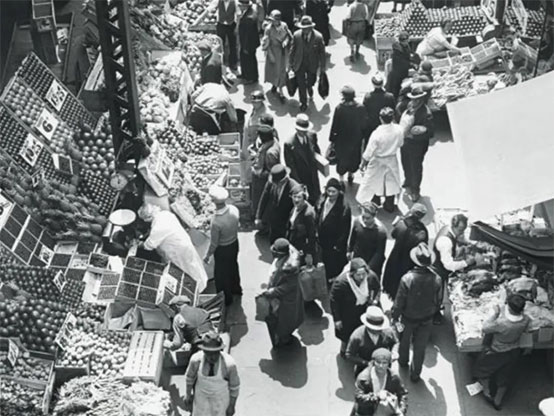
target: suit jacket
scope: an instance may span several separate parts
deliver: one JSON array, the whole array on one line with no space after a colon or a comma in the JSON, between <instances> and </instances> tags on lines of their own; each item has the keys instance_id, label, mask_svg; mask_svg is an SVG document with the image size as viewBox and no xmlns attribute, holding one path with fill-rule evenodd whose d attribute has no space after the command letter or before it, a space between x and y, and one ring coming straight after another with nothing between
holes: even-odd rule
<instances>
[{"instance_id":1,"label":"suit jacket","mask_svg":"<svg viewBox=\"0 0 554 416\"><path fill-rule=\"evenodd\" d=\"M284 160L286 165L290 170L290 177L307 187L309 195L309 199L310 203L315 204L321 192L320 189L318 173L315 157L315 153L321 153L318 144L317 136L315 132L308 132L307 137L307 146L302 146L296 133L284 143Z\"/></svg>"},{"instance_id":2,"label":"suit jacket","mask_svg":"<svg viewBox=\"0 0 554 416\"><path fill-rule=\"evenodd\" d=\"M311 73L317 73L318 69L325 70L326 62L325 46L323 36L317 30L313 30L310 39L306 45L302 35L302 30L297 30L294 34L290 54L290 67L296 72L302 68ZM308 48L308 52L304 59L304 48Z\"/></svg>"},{"instance_id":3,"label":"suit jacket","mask_svg":"<svg viewBox=\"0 0 554 416\"><path fill-rule=\"evenodd\" d=\"M241 51L247 50L250 54L255 53L256 48L260 47L260 40L258 28L258 16L255 9L251 6L239 19L238 26L238 34Z\"/></svg>"},{"instance_id":4,"label":"suit jacket","mask_svg":"<svg viewBox=\"0 0 554 416\"><path fill-rule=\"evenodd\" d=\"M311 254L316 261L316 245L317 241L316 232L316 216L314 208L310 204L306 203L291 223L289 219L286 236L287 240L299 251L303 252L304 255Z\"/></svg>"},{"instance_id":5,"label":"suit jacket","mask_svg":"<svg viewBox=\"0 0 554 416\"><path fill-rule=\"evenodd\" d=\"M223 63L221 53L213 51L211 54L206 57L202 63L200 71L200 78L201 84L210 83L215 83L220 84L222 81L222 67Z\"/></svg>"},{"instance_id":6,"label":"suit jacket","mask_svg":"<svg viewBox=\"0 0 554 416\"><path fill-rule=\"evenodd\" d=\"M376 89L371 92L366 94L363 101L363 104L366 110L368 117L368 137L380 124L379 113L384 107L389 107L395 110L396 102L393 94L382 89Z\"/></svg>"},{"instance_id":7,"label":"suit jacket","mask_svg":"<svg viewBox=\"0 0 554 416\"><path fill-rule=\"evenodd\" d=\"M261 195L256 214L256 218L259 219L267 220L272 227L286 227L293 205L290 192L293 186L297 185L297 182L289 177L287 177L277 199L275 199L275 189L279 186L270 180L268 180Z\"/></svg>"}]
</instances>

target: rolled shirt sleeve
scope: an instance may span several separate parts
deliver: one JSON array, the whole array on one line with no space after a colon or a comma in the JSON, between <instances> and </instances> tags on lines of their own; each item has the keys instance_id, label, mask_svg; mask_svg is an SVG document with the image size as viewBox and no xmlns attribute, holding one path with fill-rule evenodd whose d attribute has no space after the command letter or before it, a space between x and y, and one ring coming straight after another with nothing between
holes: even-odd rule
<instances>
[{"instance_id":1,"label":"rolled shirt sleeve","mask_svg":"<svg viewBox=\"0 0 554 416\"><path fill-rule=\"evenodd\" d=\"M467 267L467 262L463 260L457 261L453 259L452 254L452 242L447 236L442 236L437 239L436 243L436 247L439 252L441 256L441 260L444 266L448 271L453 272L463 269Z\"/></svg>"},{"instance_id":2,"label":"rolled shirt sleeve","mask_svg":"<svg viewBox=\"0 0 554 416\"><path fill-rule=\"evenodd\" d=\"M230 355L225 355L225 363L227 370L227 376L229 387L230 397L237 398L239 394L240 386L240 379L238 374L238 370L235 362Z\"/></svg>"}]
</instances>

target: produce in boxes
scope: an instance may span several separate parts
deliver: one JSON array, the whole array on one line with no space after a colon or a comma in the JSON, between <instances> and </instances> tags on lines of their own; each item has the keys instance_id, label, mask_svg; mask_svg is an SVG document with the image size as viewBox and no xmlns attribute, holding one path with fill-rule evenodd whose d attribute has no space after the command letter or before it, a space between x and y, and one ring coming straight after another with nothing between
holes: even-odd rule
<instances>
[{"instance_id":1,"label":"produce in boxes","mask_svg":"<svg viewBox=\"0 0 554 416\"><path fill-rule=\"evenodd\" d=\"M175 6L171 11L171 13L186 21L190 25L197 23L200 17L206 10L210 3L208 0L188 0ZM215 10L209 10L203 19L202 23L216 26L216 17Z\"/></svg>"},{"instance_id":2,"label":"produce in boxes","mask_svg":"<svg viewBox=\"0 0 554 416\"><path fill-rule=\"evenodd\" d=\"M0 378L0 414L3 416L37 416L42 415L42 407L44 392L45 389L36 389L12 380Z\"/></svg>"},{"instance_id":3,"label":"produce in boxes","mask_svg":"<svg viewBox=\"0 0 554 416\"><path fill-rule=\"evenodd\" d=\"M184 75L187 70L186 59L185 55L180 52L173 51L162 57L154 60L145 68L140 71L137 77L137 81L139 85L139 92L142 92L152 87L157 88L167 96L172 104L177 102L181 93L181 87Z\"/></svg>"},{"instance_id":4,"label":"produce in boxes","mask_svg":"<svg viewBox=\"0 0 554 416\"><path fill-rule=\"evenodd\" d=\"M89 376L74 378L62 386L59 392L59 399L54 409L54 416L80 416L85 414L89 416L115 416L130 415L167 416L170 412L171 406L169 393L161 388L156 386L152 383L137 381L129 386L118 380Z\"/></svg>"},{"instance_id":5,"label":"produce in boxes","mask_svg":"<svg viewBox=\"0 0 554 416\"><path fill-rule=\"evenodd\" d=\"M17 359L15 367L12 366L8 359L8 352L0 352L0 377L5 376L48 382L52 368L52 361L42 360L37 358L31 357L28 352L23 352Z\"/></svg>"},{"instance_id":6,"label":"produce in boxes","mask_svg":"<svg viewBox=\"0 0 554 416\"><path fill-rule=\"evenodd\" d=\"M94 174L103 176L105 178L109 178L115 172L115 159L112 134L110 125L105 121L98 131L94 132L88 125L84 124L75 132L73 140L80 150L74 156L74 160L82 161L86 168L92 171Z\"/></svg>"},{"instance_id":7,"label":"produce in boxes","mask_svg":"<svg viewBox=\"0 0 554 416\"><path fill-rule=\"evenodd\" d=\"M62 304L41 299L26 299L18 302L8 301L0 301L0 337L18 337L26 348L33 351L42 351L54 354L56 349L54 340L64 320L67 313L67 308Z\"/></svg>"}]
</instances>

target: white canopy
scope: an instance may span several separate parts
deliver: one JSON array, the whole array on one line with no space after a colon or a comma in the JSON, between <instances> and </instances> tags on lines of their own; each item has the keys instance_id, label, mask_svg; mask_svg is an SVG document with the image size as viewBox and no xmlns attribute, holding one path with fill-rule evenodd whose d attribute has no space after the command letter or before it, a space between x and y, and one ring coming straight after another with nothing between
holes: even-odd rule
<instances>
[{"instance_id":1,"label":"white canopy","mask_svg":"<svg viewBox=\"0 0 554 416\"><path fill-rule=\"evenodd\" d=\"M554 71L539 77L506 89L448 104L447 108L456 147L461 156L467 180L469 200L469 212L474 219L485 219L548 200L554 198Z\"/></svg>"}]
</instances>

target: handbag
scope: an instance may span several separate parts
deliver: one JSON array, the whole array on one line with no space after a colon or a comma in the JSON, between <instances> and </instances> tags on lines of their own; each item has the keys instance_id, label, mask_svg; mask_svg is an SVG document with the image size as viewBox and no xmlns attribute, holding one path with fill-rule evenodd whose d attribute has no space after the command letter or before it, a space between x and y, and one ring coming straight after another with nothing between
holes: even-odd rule
<instances>
[{"instance_id":1,"label":"handbag","mask_svg":"<svg viewBox=\"0 0 554 416\"><path fill-rule=\"evenodd\" d=\"M256 296L255 300L256 306L256 311L255 320L260 321L265 321L266 319L270 314L270 303L266 296L258 295L260 296Z\"/></svg>"},{"instance_id":2,"label":"handbag","mask_svg":"<svg viewBox=\"0 0 554 416\"><path fill-rule=\"evenodd\" d=\"M342 35L344 36L348 36L349 28L350 24L350 20L347 18L346 18L342 20Z\"/></svg>"},{"instance_id":3,"label":"handbag","mask_svg":"<svg viewBox=\"0 0 554 416\"><path fill-rule=\"evenodd\" d=\"M289 71L287 74L286 85L287 91L289 96L294 96L297 90L298 86L297 80L295 75L293 71Z\"/></svg>"},{"instance_id":4,"label":"handbag","mask_svg":"<svg viewBox=\"0 0 554 416\"><path fill-rule=\"evenodd\" d=\"M307 302L317 299L324 299L327 295L327 285L325 267L321 262L317 266L307 267L306 266L302 267L299 276L300 287L303 299Z\"/></svg>"},{"instance_id":5,"label":"handbag","mask_svg":"<svg viewBox=\"0 0 554 416\"><path fill-rule=\"evenodd\" d=\"M327 159L330 165L335 165L337 164L337 160L335 143L331 142L328 147L325 154L325 158Z\"/></svg>"},{"instance_id":6,"label":"handbag","mask_svg":"<svg viewBox=\"0 0 554 416\"><path fill-rule=\"evenodd\" d=\"M327 74L324 72L322 72L319 78L318 87L318 92L322 99L326 99L328 97L329 93L329 82Z\"/></svg>"}]
</instances>

